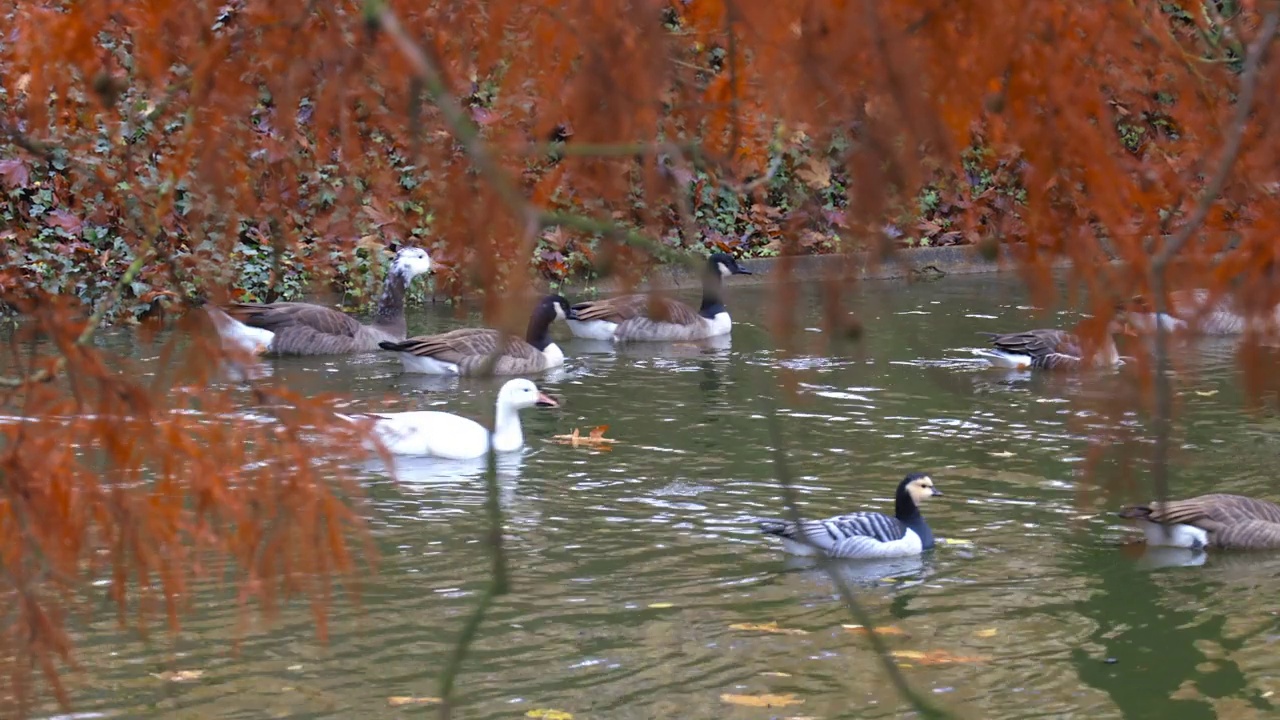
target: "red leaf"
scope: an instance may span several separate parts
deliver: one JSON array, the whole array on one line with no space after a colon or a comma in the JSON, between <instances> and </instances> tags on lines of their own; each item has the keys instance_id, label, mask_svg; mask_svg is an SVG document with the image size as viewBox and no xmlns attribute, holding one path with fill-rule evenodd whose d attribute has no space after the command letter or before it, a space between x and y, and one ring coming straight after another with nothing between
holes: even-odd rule
<instances>
[{"instance_id":1,"label":"red leaf","mask_svg":"<svg viewBox=\"0 0 1280 720\"><path fill-rule=\"evenodd\" d=\"M69 234L74 236L79 235L83 227L81 219L69 212L64 210L56 210L49 213L46 217L46 221L49 226L61 229Z\"/></svg>"},{"instance_id":2,"label":"red leaf","mask_svg":"<svg viewBox=\"0 0 1280 720\"><path fill-rule=\"evenodd\" d=\"M11 189L26 187L29 180L29 169L25 163L20 159L7 159L5 160L0 160L0 179L4 182L5 186Z\"/></svg>"}]
</instances>

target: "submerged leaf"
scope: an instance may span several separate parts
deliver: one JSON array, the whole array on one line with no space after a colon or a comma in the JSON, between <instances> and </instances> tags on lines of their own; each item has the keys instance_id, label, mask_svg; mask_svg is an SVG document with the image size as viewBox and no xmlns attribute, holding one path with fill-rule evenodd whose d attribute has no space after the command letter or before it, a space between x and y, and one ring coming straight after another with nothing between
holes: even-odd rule
<instances>
[{"instance_id":1,"label":"submerged leaf","mask_svg":"<svg viewBox=\"0 0 1280 720\"><path fill-rule=\"evenodd\" d=\"M973 636L981 638L987 638L994 637L998 632L996 628L987 628L974 631Z\"/></svg>"},{"instance_id":2,"label":"submerged leaf","mask_svg":"<svg viewBox=\"0 0 1280 720\"><path fill-rule=\"evenodd\" d=\"M159 673L151 673L152 676L162 680L174 682L181 682L199 679L203 674L204 670L180 670L178 671L166 671Z\"/></svg>"},{"instance_id":3,"label":"submerged leaf","mask_svg":"<svg viewBox=\"0 0 1280 720\"><path fill-rule=\"evenodd\" d=\"M729 704L753 707L783 707L792 705L803 704L805 700L798 698L793 693L781 694L765 694L755 695L729 694L725 693L720 696L721 701Z\"/></svg>"},{"instance_id":4,"label":"submerged leaf","mask_svg":"<svg viewBox=\"0 0 1280 720\"><path fill-rule=\"evenodd\" d=\"M524 716L532 718L540 718L544 720L572 720L573 716L571 713L555 709L534 709L526 712Z\"/></svg>"},{"instance_id":5,"label":"submerged leaf","mask_svg":"<svg viewBox=\"0 0 1280 720\"><path fill-rule=\"evenodd\" d=\"M729 625L730 629L749 631L754 631L778 634L803 635L808 634L808 631L796 628L785 628L779 627L776 621L762 624L752 623L738 623Z\"/></svg>"},{"instance_id":6,"label":"submerged leaf","mask_svg":"<svg viewBox=\"0 0 1280 720\"><path fill-rule=\"evenodd\" d=\"M441 698L428 696L419 697L409 696L393 696L386 699L389 705L395 707L408 705L425 704L437 704L443 702Z\"/></svg>"},{"instance_id":7,"label":"submerged leaf","mask_svg":"<svg viewBox=\"0 0 1280 720\"><path fill-rule=\"evenodd\" d=\"M920 651L912 650L892 650L891 655L896 659L914 661L922 665L934 665L964 663L975 663L988 661L990 657L980 656L965 656L955 655L943 650Z\"/></svg>"},{"instance_id":8,"label":"submerged leaf","mask_svg":"<svg viewBox=\"0 0 1280 720\"><path fill-rule=\"evenodd\" d=\"M907 635L907 632L895 626L879 626L871 629L876 635L888 635L903 636ZM868 630L865 626L856 624L843 624L842 627L851 632L867 634Z\"/></svg>"}]
</instances>

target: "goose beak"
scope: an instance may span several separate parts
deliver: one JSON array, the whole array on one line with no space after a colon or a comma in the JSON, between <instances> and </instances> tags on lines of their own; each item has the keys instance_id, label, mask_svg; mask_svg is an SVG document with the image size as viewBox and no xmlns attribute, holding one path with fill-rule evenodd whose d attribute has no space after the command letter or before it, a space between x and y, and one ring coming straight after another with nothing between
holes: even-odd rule
<instances>
[{"instance_id":1,"label":"goose beak","mask_svg":"<svg viewBox=\"0 0 1280 720\"><path fill-rule=\"evenodd\" d=\"M735 274L739 274L752 275L753 273L740 265L736 265L732 272Z\"/></svg>"},{"instance_id":2,"label":"goose beak","mask_svg":"<svg viewBox=\"0 0 1280 720\"><path fill-rule=\"evenodd\" d=\"M945 493L943 493L935 487L933 488L932 489L932 495L935 496L941 496Z\"/></svg>"},{"instance_id":3,"label":"goose beak","mask_svg":"<svg viewBox=\"0 0 1280 720\"><path fill-rule=\"evenodd\" d=\"M559 403L553 398L545 393L539 392L535 405L539 407L558 407Z\"/></svg>"}]
</instances>

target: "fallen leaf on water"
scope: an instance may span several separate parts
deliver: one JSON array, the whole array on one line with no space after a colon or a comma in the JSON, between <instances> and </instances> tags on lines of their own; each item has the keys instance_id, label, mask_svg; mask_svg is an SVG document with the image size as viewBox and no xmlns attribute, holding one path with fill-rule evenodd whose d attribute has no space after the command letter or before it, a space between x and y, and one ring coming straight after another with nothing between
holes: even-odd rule
<instances>
[{"instance_id":1,"label":"fallen leaf on water","mask_svg":"<svg viewBox=\"0 0 1280 720\"><path fill-rule=\"evenodd\" d=\"M1015 453L1008 451L993 451L988 453L990 456L998 458L1008 458L1015 457Z\"/></svg>"},{"instance_id":2,"label":"fallen leaf on water","mask_svg":"<svg viewBox=\"0 0 1280 720\"><path fill-rule=\"evenodd\" d=\"M648 607L654 609L660 609L671 608L675 604L668 602L649 603Z\"/></svg>"},{"instance_id":3,"label":"fallen leaf on water","mask_svg":"<svg viewBox=\"0 0 1280 720\"><path fill-rule=\"evenodd\" d=\"M881 626L872 628L875 634L880 635L895 635L904 636L908 634L905 631L895 626ZM864 625L850 624L842 624L843 628L851 632L867 634L867 629Z\"/></svg>"},{"instance_id":4,"label":"fallen leaf on water","mask_svg":"<svg viewBox=\"0 0 1280 720\"><path fill-rule=\"evenodd\" d=\"M975 637L983 638L987 638L994 637L998 632L996 628L987 628L985 629L978 630L973 633Z\"/></svg>"},{"instance_id":5,"label":"fallen leaf on water","mask_svg":"<svg viewBox=\"0 0 1280 720\"><path fill-rule=\"evenodd\" d=\"M789 673L773 671L764 671L759 674L763 676L776 677L792 677Z\"/></svg>"},{"instance_id":6,"label":"fallen leaf on water","mask_svg":"<svg viewBox=\"0 0 1280 720\"><path fill-rule=\"evenodd\" d=\"M393 696L387 698L388 705L395 707L408 705L425 704L437 704L442 702L441 698L426 696L421 697L407 696Z\"/></svg>"},{"instance_id":7,"label":"fallen leaf on water","mask_svg":"<svg viewBox=\"0 0 1280 720\"><path fill-rule=\"evenodd\" d=\"M985 662L990 658L982 656L961 656L952 654L946 651L938 650L925 651L905 650L892 650L891 655L897 659L913 660L923 665L931 665Z\"/></svg>"},{"instance_id":8,"label":"fallen leaf on water","mask_svg":"<svg viewBox=\"0 0 1280 720\"><path fill-rule=\"evenodd\" d=\"M750 631L755 631L779 634L804 635L809 633L803 629L793 628L783 628L779 627L776 621L762 624L752 623L740 623L729 625L730 629Z\"/></svg>"},{"instance_id":9,"label":"fallen leaf on water","mask_svg":"<svg viewBox=\"0 0 1280 720\"><path fill-rule=\"evenodd\" d=\"M577 447L590 447L605 450L611 449L611 444L618 442L613 439L603 437L604 432L608 429L609 425L601 425L594 428L586 435L580 434L579 428L575 428L571 434L554 435L551 439L552 441Z\"/></svg>"},{"instance_id":10,"label":"fallen leaf on water","mask_svg":"<svg viewBox=\"0 0 1280 720\"><path fill-rule=\"evenodd\" d=\"M151 673L152 676L162 680L178 682L193 680L200 678L203 674L203 670L180 670L178 671L166 671L159 673Z\"/></svg>"},{"instance_id":11,"label":"fallen leaf on water","mask_svg":"<svg viewBox=\"0 0 1280 720\"><path fill-rule=\"evenodd\" d=\"M804 703L804 699L799 699L793 694L771 694L751 695L727 694L720 695L721 701L729 704L753 707L782 707Z\"/></svg>"},{"instance_id":12,"label":"fallen leaf on water","mask_svg":"<svg viewBox=\"0 0 1280 720\"><path fill-rule=\"evenodd\" d=\"M572 720L572 714L564 711L553 709L534 709L526 712L524 716L532 718L541 718L544 720Z\"/></svg>"},{"instance_id":13,"label":"fallen leaf on water","mask_svg":"<svg viewBox=\"0 0 1280 720\"><path fill-rule=\"evenodd\" d=\"M1204 397L1210 397L1216 395L1218 392L1218 390L1215 389L1211 390L1202 391L1198 390L1194 391L1196 395Z\"/></svg>"},{"instance_id":14,"label":"fallen leaf on water","mask_svg":"<svg viewBox=\"0 0 1280 720\"><path fill-rule=\"evenodd\" d=\"M935 544L944 545L965 546L969 546L973 545L973 542L969 540L956 538L935 538Z\"/></svg>"}]
</instances>

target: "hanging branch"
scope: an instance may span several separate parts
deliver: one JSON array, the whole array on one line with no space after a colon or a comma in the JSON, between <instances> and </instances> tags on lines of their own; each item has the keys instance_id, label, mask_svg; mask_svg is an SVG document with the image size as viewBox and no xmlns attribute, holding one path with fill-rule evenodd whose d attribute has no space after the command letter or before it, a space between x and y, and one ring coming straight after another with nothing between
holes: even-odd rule
<instances>
[{"instance_id":1,"label":"hanging branch","mask_svg":"<svg viewBox=\"0 0 1280 720\"><path fill-rule=\"evenodd\" d=\"M1191 215L1153 259L1150 268L1154 310L1158 318L1170 312L1166 298L1168 265L1205 221L1224 187L1240 152L1247 122L1253 106L1264 54L1280 28L1280 7L1273 6L1267 14L1256 38L1249 44L1241 78L1235 113L1227 133L1218 166L1199 199ZM1156 429L1153 465L1153 478L1157 500L1164 501L1168 495L1168 460L1172 419L1172 389L1168 332L1162 322L1156 322L1154 339L1155 371L1155 421Z\"/></svg>"}]
</instances>

